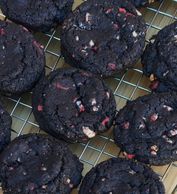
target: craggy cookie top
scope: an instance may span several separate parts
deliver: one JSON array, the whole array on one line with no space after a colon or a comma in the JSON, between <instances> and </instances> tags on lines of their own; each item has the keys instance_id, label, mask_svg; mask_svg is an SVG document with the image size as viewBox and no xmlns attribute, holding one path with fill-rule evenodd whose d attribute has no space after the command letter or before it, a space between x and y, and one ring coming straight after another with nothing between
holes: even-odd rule
<instances>
[{"instance_id":1,"label":"craggy cookie top","mask_svg":"<svg viewBox=\"0 0 177 194\"><path fill-rule=\"evenodd\" d=\"M145 35L146 29L145 23L139 13L132 4L125 0L91 0L83 3L77 8L74 11L64 22L63 27L61 38L61 49L66 61L71 65L93 72L93 73L105 76L109 76L126 69L127 68L132 66L138 60L141 55L143 51L145 39Z\"/></svg>"},{"instance_id":2,"label":"craggy cookie top","mask_svg":"<svg viewBox=\"0 0 177 194\"><path fill-rule=\"evenodd\" d=\"M0 152L5 148L10 141L11 133L11 129L12 119L9 114L4 108L1 103L0 101Z\"/></svg>"},{"instance_id":3,"label":"craggy cookie top","mask_svg":"<svg viewBox=\"0 0 177 194\"><path fill-rule=\"evenodd\" d=\"M65 143L57 140L45 135L35 134L27 134L19 137L12 141L5 151L1 154L0 159L0 177L2 181L2 187L5 194L27 194L31 193L40 194L54 194L59 193L70 194L72 189L79 184L81 179L82 165L79 161L77 157L72 154Z\"/></svg>"},{"instance_id":4,"label":"craggy cookie top","mask_svg":"<svg viewBox=\"0 0 177 194\"><path fill-rule=\"evenodd\" d=\"M1 0L0 3L0 7L2 11L6 16L7 17L13 21L21 24L33 30L38 31L48 31L52 28L56 26L64 20L65 18L71 11L73 0L34 0L36 1L28 0Z\"/></svg>"},{"instance_id":5,"label":"craggy cookie top","mask_svg":"<svg viewBox=\"0 0 177 194\"><path fill-rule=\"evenodd\" d=\"M124 159L114 158L115 159L110 159L99 164L90 171L85 177L80 188L79 194L165 194L164 187L157 174L156 174L148 167L140 163Z\"/></svg>"},{"instance_id":6,"label":"craggy cookie top","mask_svg":"<svg viewBox=\"0 0 177 194\"><path fill-rule=\"evenodd\" d=\"M167 164L173 161L177 160L177 97L177 93L173 92L168 93L160 93L147 95L139 98L133 101L127 103L127 105L117 114L115 127L114 130L114 137L115 141L121 148L125 153L128 158L134 158L143 162L152 164L156 165Z\"/></svg>"},{"instance_id":7,"label":"craggy cookie top","mask_svg":"<svg viewBox=\"0 0 177 194\"><path fill-rule=\"evenodd\" d=\"M66 69L59 69L53 72L47 77L39 83L34 92L33 97L33 109L35 117L39 124L41 128L58 138L63 138L66 140L74 142L81 141L85 141L93 137L98 133L104 132L110 128L112 124L115 115L116 109L116 105L114 97L111 91L100 78L98 78L90 73L77 69L71 68Z\"/></svg>"},{"instance_id":8,"label":"craggy cookie top","mask_svg":"<svg viewBox=\"0 0 177 194\"><path fill-rule=\"evenodd\" d=\"M152 90L159 91L164 91L177 90L177 39L177 21L164 28L154 37L153 37L151 41L147 46L142 57L143 71L145 75L150 76L150 80L152 81L151 88Z\"/></svg>"},{"instance_id":9,"label":"craggy cookie top","mask_svg":"<svg viewBox=\"0 0 177 194\"><path fill-rule=\"evenodd\" d=\"M19 26L14 23L4 21L0 21L0 59L0 92L7 94L17 94L25 92L31 89L37 81L38 81L42 74L44 74L45 58L43 46L38 43L30 32L29 33L25 27Z\"/></svg>"}]
</instances>

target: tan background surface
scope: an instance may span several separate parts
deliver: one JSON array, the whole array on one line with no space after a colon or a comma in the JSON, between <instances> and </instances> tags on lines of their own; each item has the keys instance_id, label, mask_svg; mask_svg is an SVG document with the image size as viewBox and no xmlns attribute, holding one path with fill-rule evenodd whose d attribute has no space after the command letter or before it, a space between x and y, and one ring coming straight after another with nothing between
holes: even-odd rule
<instances>
[{"instance_id":1,"label":"tan background surface","mask_svg":"<svg viewBox=\"0 0 177 194\"><path fill-rule=\"evenodd\" d=\"M148 87L149 83L148 79L143 76L141 69L141 64L139 63L135 65L135 69L127 71L125 74L115 76L114 78L110 78L106 80L114 92L117 104L117 111L125 105L127 100L132 100L140 96L147 94L149 91ZM112 137L112 130L100 136L98 136L85 144L81 144L69 145L75 154L76 153L80 159L84 164L84 168L83 175L85 175L93 166L102 161L112 157L122 156L120 151L113 142ZM12 139L18 135L25 134L31 132L39 132L38 126L34 119L31 109L31 93L28 93L19 98L9 98L5 99L5 101L7 108L13 119L13 124L12 128L16 131L16 133L12 132ZM146 21L148 26L147 37L146 36L147 42L151 36L157 33L160 29L176 20L177 20L177 2L173 0L165 0L160 4L158 3L154 4L147 8L141 10ZM47 72L64 65L64 60L60 55L60 51L59 47L60 43L59 34L59 30L58 30L48 34L36 34L37 39L45 46L47 64L46 68ZM166 191L167 194L177 194L175 190L177 186L177 162L172 164L158 167L152 166L153 170L158 173L165 185ZM74 5L74 7L83 1L77 0ZM4 19L4 16L0 14L0 19ZM78 193L76 189L73 193L74 194Z\"/></svg>"}]
</instances>

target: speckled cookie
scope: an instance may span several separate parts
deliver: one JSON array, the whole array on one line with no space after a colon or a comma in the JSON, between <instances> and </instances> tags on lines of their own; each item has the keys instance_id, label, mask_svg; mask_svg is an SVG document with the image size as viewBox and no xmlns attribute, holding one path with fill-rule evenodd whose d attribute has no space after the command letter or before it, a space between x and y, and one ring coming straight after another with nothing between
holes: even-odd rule
<instances>
[{"instance_id":1,"label":"speckled cookie","mask_svg":"<svg viewBox=\"0 0 177 194\"><path fill-rule=\"evenodd\" d=\"M2 183L3 194L66 194L70 194L72 189L76 187L80 182L82 176L81 173L83 167L76 156L72 154L65 143L57 140L45 135L33 134L27 134L19 137L12 141L5 151L0 155L0 176Z\"/></svg>"},{"instance_id":2,"label":"speckled cookie","mask_svg":"<svg viewBox=\"0 0 177 194\"><path fill-rule=\"evenodd\" d=\"M62 28L61 39L61 51L67 63L71 65L91 72L103 76L110 76L133 66L140 57L143 51L145 40L146 25L140 14L131 3L125 0L90 0L83 3L77 8L74 11L65 21Z\"/></svg>"},{"instance_id":3,"label":"speckled cookie","mask_svg":"<svg viewBox=\"0 0 177 194\"><path fill-rule=\"evenodd\" d=\"M140 163L124 159L114 158L115 159L110 159L99 164L95 167L91 169L91 170L85 177L80 188L79 194L165 194L164 187L157 174L156 174L148 167Z\"/></svg>"},{"instance_id":4,"label":"speckled cookie","mask_svg":"<svg viewBox=\"0 0 177 194\"><path fill-rule=\"evenodd\" d=\"M27 91L31 90L31 89L45 72L45 57L43 49L43 46L38 43L34 38L31 33L27 31L24 27L11 23L4 21L0 21L0 70L1 68L0 75L0 92L4 94L20 94Z\"/></svg>"},{"instance_id":5,"label":"speckled cookie","mask_svg":"<svg viewBox=\"0 0 177 194\"><path fill-rule=\"evenodd\" d=\"M177 160L177 92L170 92L168 93L157 93L147 95L139 98L133 101L127 103L127 105L117 114L115 127L114 130L114 137L116 144L118 144L124 152L125 155L130 159L134 158L142 162L143 162L155 165L160 165L167 164L173 161Z\"/></svg>"},{"instance_id":6,"label":"speckled cookie","mask_svg":"<svg viewBox=\"0 0 177 194\"><path fill-rule=\"evenodd\" d=\"M140 7L145 6L152 3L159 1L159 2L163 0L128 0L136 7Z\"/></svg>"},{"instance_id":7,"label":"speckled cookie","mask_svg":"<svg viewBox=\"0 0 177 194\"><path fill-rule=\"evenodd\" d=\"M55 137L64 139L71 142L82 142L94 137L98 133L104 132L109 129L112 125L116 110L116 105L114 97L111 91L100 78L98 78L90 73L80 70L72 68L66 69L59 69L53 72L47 77L38 84L34 92L33 97L33 109L34 115L39 124L40 128L44 130L49 133Z\"/></svg>"},{"instance_id":8,"label":"speckled cookie","mask_svg":"<svg viewBox=\"0 0 177 194\"><path fill-rule=\"evenodd\" d=\"M11 133L11 128L12 120L9 114L3 107L0 101L0 152L4 151L3 150L7 145L10 141Z\"/></svg>"},{"instance_id":9,"label":"speckled cookie","mask_svg":"<svg viewBox=\"0 0 177 194\"><path fill-rule=\"evenodd\" d=\"M2 11L9 19L26 27L32 30L46 32L55 27L59 24L61 24L66 17L71 11L73 2L73 0L37 0L33 1L29 0L1 0L0 3L0 7Z\"/></svg>"},{"instance_id":10,"label":"speckled cookie","mask_svg":"<svg viewBox=\"0 0 177 194\"><path fill-rule=\"evenodd\" d=\"M156 91L161 92L174 90L177 91L177 21L162 29L157 35L153 37L151 41L147 46L142 57L143 71L145 75L149 76L152 83L151 82L150 88L154 91Z\"/></svg>"}]
</instances>

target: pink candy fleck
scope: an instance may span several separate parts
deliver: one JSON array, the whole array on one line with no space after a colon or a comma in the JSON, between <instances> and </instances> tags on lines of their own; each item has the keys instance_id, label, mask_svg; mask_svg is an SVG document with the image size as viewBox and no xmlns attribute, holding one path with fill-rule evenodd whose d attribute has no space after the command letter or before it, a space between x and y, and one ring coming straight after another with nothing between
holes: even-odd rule
<instances>
[{"instance_id":1,"label":"pink candy fleck","mask_svg":"<svg viewBox=\"0 0 177 194\"><path fill-rule=\"evenodd\" d=\"M39 112L43 111L43 106L42 105L38 105L37 109Z\"/></svg>"},{"instance_id":2,"label":"pink candy fleck","mask_svg":"<svg viewBox=\"0 0 177 194\"><path fill-rule=\"evenodd\" d=\"M112 70L115 70L116 68L116 64L112 63L108 63L108 67Z\"/></svg>"},{"instance_id":3,"label":"pink candy fleck","mask_svg":"<svg viewBox=\"0 0 177 194\"><path fill-rule=\"evenodd\" d=\"M127 159L131 159L135 158L135 155L133 154L128 154L125 152L123 153Z\"/></svg>"},{"instance_id":4,"label":"pink candy fleck","mask_svg":"<svg viewBox=\"0 0 177 194\"><path fill-rule=\"evenodd\" d=\"M151 122L155 122L158 118L158 114L155 113L150 116L150 120Z\"/></svg>"},{"instance_id":5,"label":"pink candy fleck","mask_svg":"<svg viewBox=\"0 0 177 194\"><path fill-rule=\"evenodd\" d=\"M127 13L125 9L123 8L119 8L119 12L122 13L126 14Z\"/></svg>"},{"instance_id":6,"label":"pink candy fleck","mask_svg":"<svg viewBox=\"0 0 177 194\"><path fill-rule=\"evenodd\" d=\"M5 34L5 30L2 28L0 28L0 35L4 35Z\"/></svg>"},{"instance_id":7,"label":"pink candy fleck","mask_svg":"<svg viewBox=\"0 0 177 194\"><path fill-rule=\"evenodd\" d=\"M69 87L65 87L63 86L59 83L57 83L56 86L58 89L67 90L69 90Z\"/></svg>"},{"instance_id":8,"label":"pink candy fleck","mask_svg":"<svg viewBox=\"0 0 177 194\"><path fill-rule=\"evenodd\" d=\"M130 125L130 123L128 122L124 122L122 125L123 128L125 129L129 129Z\"/></svg>"}]
</instances>

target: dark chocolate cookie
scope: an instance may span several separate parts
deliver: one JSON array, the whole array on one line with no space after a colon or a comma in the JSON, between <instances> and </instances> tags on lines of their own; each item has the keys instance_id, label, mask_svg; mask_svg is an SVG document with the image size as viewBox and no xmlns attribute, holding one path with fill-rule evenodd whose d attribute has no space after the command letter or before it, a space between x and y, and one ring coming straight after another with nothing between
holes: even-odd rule
<instances>
[{"instance_id":1,"label":"dark chocolate cookie","mask_svg":"<svg viewBox=\"0 0 177 194\"><path fill-rule=\"evenodd\" d=\"M44 130L49 133L55 137L64 139L68 141L75 142L82 142L94 137L98 133L104 132L110 128L112 124L115 115L116 109L116 105L114 97L111 91L105 84L102 80L91 74L74 68L67 69L59 69L53 72L47 77L38 84L34 92L33 97L33 110L35 117L39 124L40 128Z\"/></svg>"},{"instance_id":2,"label":"dark chocolate cookie","mask_svg":"<svg viewBox=\"0 0 177 194\"><path fill-rule=\"evenodd\" d=\"M16 25L16 24L3 21L0 21L0 59L0 92L7 94L17 94L25 92L31 89L34 85L44 73L45 69L44 70L45 64L45 57L44 53L43 48L40 44L36 42L31 33L27 31L24 27Z\"/></svg>"},{"instance_id":3,"label":"dark chocolate cookie","mask_svg":"<svg viewBox=\"0 0 177 194\"><path fill-rule=\"evenodd\" d=\"M142 57L143 71L145 75L149 76L152 83L150 87L152 90L160 92L173 90L177 91L177 21L162 29L151 41L147 46Z\"/></svg>"},{"instance_id":4,"label":"dark chocolate cookie","mask_svg":"<svg viewBox=\"0 0 177 194\"><path fill-rule=\"evenodd\" d=\"M21 24L30 29L37 31L41 31L45 32L55 27L59 24L62 23L66 16L70 13L72 8L73 0L33 0L35 1L29 0L1 0L0 3L0 9L1 7L3 13L11 20L17 23Z\"/></svg>"},{"instance_id":5,"label":"dark chocolate cookie","mask_svg":"<svg viewBox=\"0 0 177 194\"><path fill-rule=\"evenodd\" d=\"M76 67L104 76L109 76L133 66L140 57L143 51L145 40L145 36L146 28L145 23L139 13L131 3L125 0L89 0L80 5L65 21L62 28L61 39L61 49L67 63Z\"/></svg>"},{"instance_id":6,"label":"dark chocolate cookie","mask_svg":"<svg viewBox=\"0 0 177 194\"><path fill-rule=\"evenodd\" d=\"M172 92L170 93L160 93L147 95L139 98L133 101L127 103L127 105L118 113L114 130L114 138L116 143L120 146L127 158L134 158L140 161L151 164L156 165L168 164L169 163L177 160L177 93Z\"/></svg>"},{"instance_id":7,"label":"dark chocolate cookie","mask_svg":"<svg viewBox=\"0 0 177 194\"><path fill-rule=\"evenodd\" d=\"M83 167L76 156L72 154L65 143L57 140L51 137L45 135L29 134L28 135L24 135L17 138L10 144L0 157L0 177L2 181L2 188L5 194L35 194L70 194L72 189L77 186L80 182L82 176L81 174Z\"/></svg>"},{"instance_id":8,"label":"dark chocolate cookie","mask_svg":"<svg viewBox=\"0 0 177 194\"><path fill-rule=\"evenodd\" d=\"M153 3L157 1L163 1L161 0L128 0L136 7L140 7L145 6L149 4Z\"/></svg>"},{"instance_id":9,"label":"dark chocolate cookie","mask_svg":"<svg viewBox=\"0 0 177 194\"><path fill-rule=\"evenodd\" d=\"M5 111L3 107L0 102L0 152L5 148L10 141L11 133L11 128L12 120L9 114L6 110Z\"/></svg>"},{"instance_id":10,"label":"dark chocolate cookie","mask_svg":"<svg viewBox=\"0 0 177 194\"><path fill-rule=\"evenodd\" d=\"M83 181L80 189L79 194L165 194L164 187L157 174L156 174L148 167L140 163L124 159L118 158L113 158L99 164L90 171L85 177Z\"/></svg>"}]
</instances>

